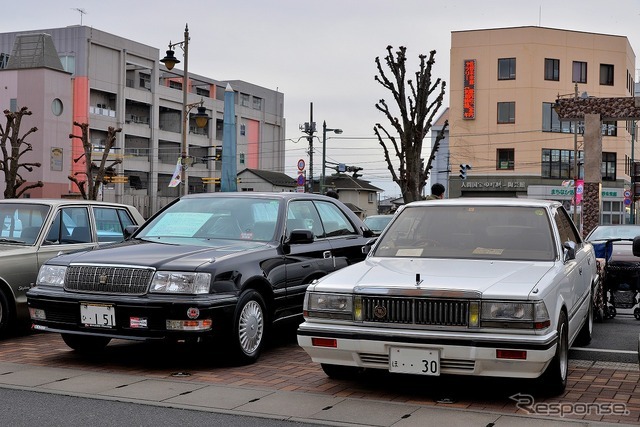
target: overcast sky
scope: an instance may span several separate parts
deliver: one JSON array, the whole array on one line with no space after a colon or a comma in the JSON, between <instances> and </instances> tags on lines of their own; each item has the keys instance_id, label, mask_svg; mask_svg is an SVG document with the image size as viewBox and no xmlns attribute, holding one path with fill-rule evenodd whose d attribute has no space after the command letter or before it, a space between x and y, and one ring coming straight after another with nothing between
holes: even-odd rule
<instances>
[{"instance_id":1,"label":"overcast sky","mask_svg":"<svg viewBox=\"0 0 640 427\"><path fill-rule=\"evenodd\" d=\"M364 178L386 191L384 196L400 195L399 187L392 183L372 129L376 121L389 125L373 105L381 98L392 101L389 93L374 81L376 56L385 57L387 45L406 46L409 59L408 71L413 74L417 68L417 56L436 50L434 77L449 82L449 52L452 31L520 26L537 26L627 36L636 55L640 57L640 0L611 0L606 2L591 0L534 1L494 0L212 0L169 1L163 0L110 0L106 1L54 0L3 1L0 17L0 31L23 31L83 24L158 48L162 55L170 41L182 41L185 23L190 29L189 71L219 80L242 80L284 93L287 146L286 173L295 177L297 159L307 159L308 143L302 136L298 126L309 120L311 102L320 139L323 119L329 128L342 128L344 133L327 140L327 161L364 167ZM318 140L314 144L314 177L320 176L322 147Z\"/></svg>"}]
</instances>

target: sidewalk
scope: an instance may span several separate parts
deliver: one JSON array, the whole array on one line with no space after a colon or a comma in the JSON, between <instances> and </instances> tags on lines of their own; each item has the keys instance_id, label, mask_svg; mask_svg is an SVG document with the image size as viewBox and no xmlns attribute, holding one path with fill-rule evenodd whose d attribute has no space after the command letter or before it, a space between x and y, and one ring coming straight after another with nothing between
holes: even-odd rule
<instances>
[{"instance_id":1,"label":"sidewalk","mask_svg":"<svg viewBox=\"0 0 640 427\"><path fill-rule=\"evenodd\" d=\"M239 387L178 380L148 378L144 376L91 372L78 369L39 367L21 364L0 362L0 387L13 388L91 398L113 400L169 407L245 415L336 426L395 426L399 427L418 426L526 426L536 427L553 426L575 426L636 425L572 420L515 414L508 415L489 411L474 411L466 409L447 408L355 398L344 398L311 393L290 392L253 387Z\"/></svg>"}]
</instances>

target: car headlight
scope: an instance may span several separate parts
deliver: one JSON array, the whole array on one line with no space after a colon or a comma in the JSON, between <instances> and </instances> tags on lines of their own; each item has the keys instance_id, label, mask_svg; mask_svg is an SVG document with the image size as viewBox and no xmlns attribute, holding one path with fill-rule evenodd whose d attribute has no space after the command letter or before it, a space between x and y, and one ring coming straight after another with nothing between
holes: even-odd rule
<instances>
[{"instance_id":1,"label":"car headlight","mask_svg":"<svg viewBox=\"0 0 640 427\"><path fill-rule=\"evenodd\" d=\"M507 327L537 329L542 329L550 325L548 312L543 302L524 302L502 301L484 301L482 304L481 322L483 327Z\"/></svg>"},{"instance_id":2,"label":"car headlight","mask_svg":"<svg viewBox=\"0 0 640 427\"><path fill-rule=\"evenodd\" d=\"M304 317L311 317L350 320L353 318L353 295L349 294L307 292L305 296L304 307Z\"/></svg>"},{"instance_id":3,"label":"car headlight","mask_svg":"<svg viewBox=\"0 0 640 427\"><path fill-rule=\"evenodd\" d=\"M153 277L150 288L150 292L159 293L199 294L204 294L209 293L211 279L211 275L208 273L157 271Z\"/></svg>"},{"instance_id":4,"label":"car headlight","mask_svg":"<svg viewBox=\"0 0 640 427\"><path fill-rule=\"evenodd\" d=\"M67 266L47 265L46 264L41 266L39 270L36 282L36 286L40 285L57 286L64 286L64 282Z\"/></svg>"}]
</instances>

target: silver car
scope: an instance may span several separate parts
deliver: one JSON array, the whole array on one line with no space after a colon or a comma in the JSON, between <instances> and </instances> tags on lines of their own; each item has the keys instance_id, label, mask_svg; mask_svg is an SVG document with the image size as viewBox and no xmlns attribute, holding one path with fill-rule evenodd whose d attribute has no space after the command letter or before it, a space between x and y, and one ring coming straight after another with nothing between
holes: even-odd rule
<instances>
[{"instance_id":1,"label":"silver car","mask_svg":"<svg viewBox=\"0 0 640 427\"><path fill-rule=\"evenodd\" d=\"M375 244L365 261L345 268L318 280L308 287L304 304L305 322L298 328L298 342L330 377L339 377L362 368L383 369L391 372L424 375L450 374L543 379L543 386L553 393L560 393L566 386L568 367L568 349L575 342L589 343L593 324L591 293L599 281L593 246L583 241L560 202L522 199L482 199L460 198L411 203L401 208Z\"/></svg>"},{"instance_id":2,"label":"silver car","mask_svg":"<svg viewBox=\"0 0 640 427\"><path fill-rule=\"evenodd\" d=\"M0 223L2 227L0 234L0 336L13 331L22 324L28 324L29 314L27 307L26 291L34 286L40 265L57 254L125 240L124 230L127 226L143 224L144 218L133 206L97 201L56 199L0 199Z\"/></svg>"}]
</instances>

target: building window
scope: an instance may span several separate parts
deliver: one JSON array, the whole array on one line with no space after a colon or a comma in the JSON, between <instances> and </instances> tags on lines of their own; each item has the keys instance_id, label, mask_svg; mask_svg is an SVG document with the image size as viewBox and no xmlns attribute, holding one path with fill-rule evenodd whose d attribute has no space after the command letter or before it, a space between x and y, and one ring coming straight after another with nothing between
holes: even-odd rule
<instances>
[{"instance_id":1,"label":"building window","mask_svg":"<svg viewBox=\"0 0 640 427\"><path fill-rule=\"evenodd\" d=\"M576 175L574 172L574 150L546 149L542 149L541 172L541 176L544 178L569 179L573 179ZM580 151L578 154L578 168L580 169L583 162L581 160L584 153Z\"/></svg>"},{"instance_id":2,"label":"building window","mask_svg":"<svg viewBox=\"0 0 640 427\"><path fill-rule=\"evenodd\" d=\"M498 60L498 80L514 80L516 77L516 58L502 58Z\"/></svg>"},{"instance_id":3,"label":"building window","mask_svg":"<svg viewBox=\"0 0 640 427\"><path fill-rule=\"evenodd\" d=\"M600 85L604 85L613 86L614 84L614 65L610 64L600 64Z\"/></svg>"},{"instance_id":4,"label":"building window","mask_svg":"<svg viewBox=\"0 0 640 427\"><path fill-rule=\"evenodd\" d=\"M63 110L63 105L62 101L58 98L55 98L52 102L51 109L52 107L52 112L55 116L59 116L62 114Z\"/></svg>"},{"instance_id":5,"label":"building window","mask_svg":"<svg viewBox=\"0 0 640 427\"><path fill-rule=\"evenodd\" d=\"M17 112L17 99L15 98L11 98L10 100L10 104L9 109L11 112Z\"/></svg>"},{"instance_id":6,"label":"building window","mask_svg":"<svg viewBox=\"0 0 640 427\"><path fill-rule=\"evenodd\" d=\"M572 76L572 82L577 83L587 83L587 62L573 61Z\"/></svg>"},{"instance_id":7,"label":"building window","mask_svg":"<svg viewBox=\"0 0 640 427\"><path fill-rule=\"evenodd\" d=\"M515 123L515 102L498 102L498 118L497 122L500 124L509 123Z\"/></svg>"},{"instance_id":8,"label":"building window","mask_svg":"<svg viewBox=\"0 0 640 427\"><path fill-rule=\"evenodd\" d=\"M261 110L262 108L262 99L254 96L253 99L253 109L257 110Z\"/></svg>"},{"instance_id":9,"label":"building window","mask_svg":"<svg viewBox=\"0 0 640 427\"><path fill-rule=\"evenodd\" d=\"M210 97L210 89L208 88L204 88L196 87L196 94L200 96L209 97Z\"/></svg>"},{"instance_id":10,"label":"building window","mask_svg":"<svg viewBox=\"0 0 640 427\"><path fill-rule=\"evenodd\" d=\"M241 93L240 96L241 106L245 107L249 107L250 105L250 95L248 94Z\"/></svg>"},{"instance_id":11,"label":"building window","mask_svg":"<svg viewBox=\"0 0 640 427\"><path fill-rule=\"evenodd\" d=\"M548 132L573 133L573 122L567 121L561 121L558 116L556 112L553 108L554 103L543 103L542 110L542 130ZM582 122L579 122L579 129L583 129Z\"/></svg>"},{"instance_id":12,"label":"building window","mask_svg":"<svg viewBox=\"0 0 640 427\"><path fill-rule=\"evenodd\" d=\"M0 69L5 69L7 66L10 55L5 53L0 53Z\"/></svg>"},{"instance_id":13,"label":"building window","mask_svg":"<svg viewBox=\"0 0 640 427\"><path fill-rule=\"evenodd\" d=\"M245 124L241 124L240 127L240 135L245 136L246 134L246 126Z\"/></svg>"},{"instance_id":14,"label":"building window","mask_svg":"<svg viewBox=\"0 0 640 427\"><path fill-rule=\"evenodd\" d=\"M617 136L617 122L615 121L603 121L602 124L602 136Z\"/></svg>"},{"instance_id":15,"label":"building window","mask_svg":"<svg viewBox=\"0 0 640 427\"><path fill-rule=\"evenodd\" d=\"M64 70L72 74L75 74L75 56L69 55L60 55L59 58L63 67Z\"/></svg>"},{"instance_id":16,"label":"building window","mask_svg":"<svg viewBox=\"0 0 640 427\"><path fill-rule=\"evenodd\" d=\"M553 59L545 58L544 80L559 81L559 73L560 61L557 59Z\"/></svg>"},{"instance_id":17,"label":"building window","mask_svg":"<svg viewBox=\"0 0 640 427\"><path fill-rule=\"evenodd\" d=\"M514 170L514 151L513 147L508 149L497 149L496 164L496 170Z\"/></svg>"},{"instance_id":18,"label":"building window","mask_svg":"<svg viewBox=\"0 0 640 427\"><path fill-rule=\"evenodd\" d=\"M150 91L151 87L151 78L150 74L143 73L139 73L139 83L141 88L149 89Z\"/></svg>"},{"instance_id":19,"label":"building window","mask_svg":"<svg viewBox=\"0 0 640 427\"><path fill-rule=\"evenodd\" d=\"M169 82L169 87L173 89L183 90L182 89L182 82L171 80Z\"/></svg>"},{"instance_id":20,"label":"building window","mask_svg":"<svg viewBox=\"0 0 640 427\"><path fill-rule=\"evenodd\" d=\"M602 155L601 172L603 181L616 181L616 166L617 154L614 152L603 152Z\"/></svg>"}]
</instances>

